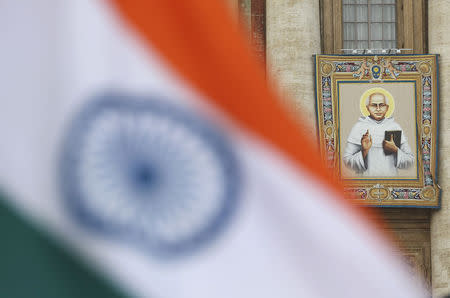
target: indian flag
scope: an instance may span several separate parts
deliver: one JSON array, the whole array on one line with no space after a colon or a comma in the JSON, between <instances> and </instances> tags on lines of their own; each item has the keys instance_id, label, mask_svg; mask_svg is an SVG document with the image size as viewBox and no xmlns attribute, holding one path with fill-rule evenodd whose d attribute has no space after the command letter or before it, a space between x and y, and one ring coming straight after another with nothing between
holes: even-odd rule
<instances>
[{"instance_id":1,"label":"indian flag","mask_svg":"<svg viewBox=\"0 0 450 298\"><path fill-rule=\"evenodd\" d=\"M214 297L314 297L425 297L419 283L414 282L392 252L386 240L375 231L364 213L346 204L339 186L322 166L313 140L287 115L276 96L267 88L263 73L251 55L222 1L191 0L187 1L115 1L87 0L65 1L10 1L0 3L0 36L2 43L0 54L1 101L0 112L0 182L2 193L0 208L0 297Z\"/></svg>"}]
</instances>

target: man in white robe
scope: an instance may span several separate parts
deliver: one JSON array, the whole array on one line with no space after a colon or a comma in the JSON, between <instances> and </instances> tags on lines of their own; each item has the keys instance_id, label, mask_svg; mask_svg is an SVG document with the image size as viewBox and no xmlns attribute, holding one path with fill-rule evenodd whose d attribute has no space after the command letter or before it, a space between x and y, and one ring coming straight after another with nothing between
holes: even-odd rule
<instances>
[{"instance_id":1,"label":"man in white robe","mask_svg":"<svg viewBox=\"0 0 450 298\"><path fill-rule=\"evenodd\" d=\"M387 100L384 94L380 93L374 93L368 99L366 106L369 112L369 116L365 117L361 117L353 127L349 135L343 158L344 164L355 171L358 175L376 177L395 176L399 175L397 169L405 169L411 166L414 161L414 156L409 145L406 137L400 125L395 122L393 118L384 118L389 107ZM391 131L396 130L401 131L401 138L400 147L397 147L391 136L391 140L385 140L385 131Z\"/></svg>"}]
</instances>

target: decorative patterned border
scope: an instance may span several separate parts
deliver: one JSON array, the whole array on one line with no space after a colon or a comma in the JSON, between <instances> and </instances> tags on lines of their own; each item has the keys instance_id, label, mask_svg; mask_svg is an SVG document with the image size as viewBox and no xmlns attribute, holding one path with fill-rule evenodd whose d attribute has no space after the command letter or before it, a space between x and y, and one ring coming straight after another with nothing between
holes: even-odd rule
<instances>
[{"instance_id":1,"label":"decorative patterned border","mask_svg":"<svg viewBox=\"0 0 450 298\"><path fill-rule=\"evenodd\" d=\"M418 168L418 179L413 181L406 181L402 179L346 179L347 184L346 191L349 197L365 205L389 207L413 207L440 208L440 188L437 184L438 113L439 105L438 92L437 55L316 55L315 59L316 79L316 106L318 125L318 132L321 151L327 166L336 171L339 176L339 168L340 153L339 144L339 124L337 87L336 80L356 81L362 80L375 83L408 80L413 80L417 82L418 94L416 111Z\"/></svg>"}]
</instances>

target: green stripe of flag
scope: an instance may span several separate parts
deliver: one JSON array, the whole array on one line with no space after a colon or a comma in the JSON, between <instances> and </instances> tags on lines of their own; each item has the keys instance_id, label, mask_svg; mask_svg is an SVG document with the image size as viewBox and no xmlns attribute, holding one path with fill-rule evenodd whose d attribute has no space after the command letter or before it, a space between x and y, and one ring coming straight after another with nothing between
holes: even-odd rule
<instances>
[{"instance_id":1,"label":"green stripe of flag","mask_svg":"<svg viewBox=\"0 0 450 298\"><path fill-rule=\"evenodd\" d=\"M105 297L111 298L120 297L126 297L122 292L92 271L84 264L72 256L57 243L38 229L28 223L5 204L5 200L0 195L0 297L15 298L31 298L38 297L49 298L94 297L98 298Z\"/></svg>"}]
</instances>

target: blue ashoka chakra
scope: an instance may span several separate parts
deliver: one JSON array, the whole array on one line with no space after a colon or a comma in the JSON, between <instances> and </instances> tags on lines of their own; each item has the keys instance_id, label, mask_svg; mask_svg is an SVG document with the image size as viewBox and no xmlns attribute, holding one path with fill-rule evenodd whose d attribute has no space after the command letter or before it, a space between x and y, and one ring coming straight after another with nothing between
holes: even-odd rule
<instances>
[{"instance_id":1,"label":"blue ashoka chakra","mask_svg":"<svg viewBox=\"0 0 450 298\"><path fill-rule=\"evenodd\" d=\"M229 142L217 128L194 113L177 107L162 100L153 98L138 98L117 94L108 94L90 101L78 114L71 126L64 144L61 166L62 191L73 217L85 226L102 233L122 238L145 246L152 254L160 256L173 256L192 251L209 241L220 232L235 209L239 190L239 173L238 164Z\"/></svg>"}]
</instances>

